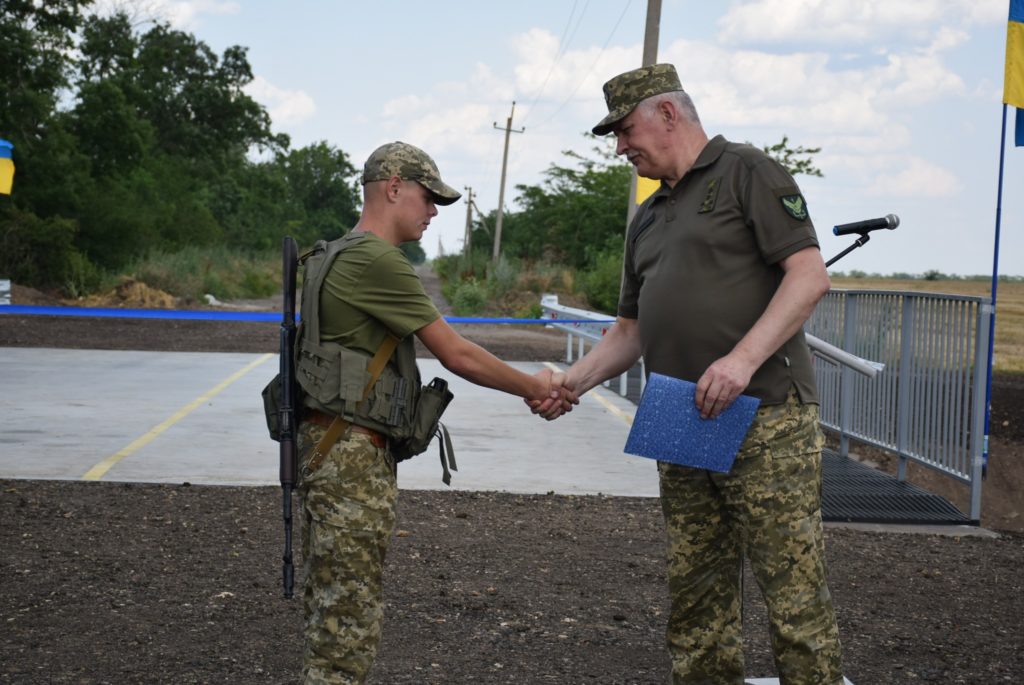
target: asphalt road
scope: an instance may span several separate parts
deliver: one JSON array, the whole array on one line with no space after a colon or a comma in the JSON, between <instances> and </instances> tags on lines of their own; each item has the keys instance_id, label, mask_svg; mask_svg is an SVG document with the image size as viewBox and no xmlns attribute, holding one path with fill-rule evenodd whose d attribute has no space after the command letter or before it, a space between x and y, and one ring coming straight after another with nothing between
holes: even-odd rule
<instances>
[{"instance_id":1,"label":"asphalt road","mask_svg":"<svg viewBox=\"0 0 1024 685\"><path fill-rule=\"evenodd\" d=\"M0 375L4 380L0 406L0 477L26 479L100 480L122 482L265 485L278 483L278 449L267 435L259 392L277 371L278 357L272 354L116 351L32 348L5 348L0 356ZM654 462L622 453L635 406L612 392L598 389L586 395L572 413L550 424L531 415L519 398L473 385L445 371L436 360L420 360L422 377L445 376L456 397L444 417L453 439L459 471L453 475L452 489L502 491L527 494L600 494L631 496L658 496ZM400 466L399 483L404 489L445 489L433 445L426 453ZM538 361L513 364L529 374L544 368Z\"/></svg>"}]
</instances>

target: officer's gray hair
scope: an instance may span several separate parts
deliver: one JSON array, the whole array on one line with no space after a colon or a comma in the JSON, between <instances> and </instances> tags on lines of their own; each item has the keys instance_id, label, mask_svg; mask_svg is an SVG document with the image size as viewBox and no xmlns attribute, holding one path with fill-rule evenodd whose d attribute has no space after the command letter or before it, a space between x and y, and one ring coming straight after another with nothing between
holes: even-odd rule
<instances>
[{"instance_id":1,"label":"officer's gray hair","mask_svg":"<svg viewBox=\"0 0 1024 685\"><path fill-rule=\"evenodd\" d=\"M649 118L655 114L658 104L666 100L671 102L685 119L694 124L700 125L700 120L694 104L689 95L683 91L672 91L672 92L656 95L648 98L641 102L638 108L643 116Z\"/></svg>"}]
</instances>

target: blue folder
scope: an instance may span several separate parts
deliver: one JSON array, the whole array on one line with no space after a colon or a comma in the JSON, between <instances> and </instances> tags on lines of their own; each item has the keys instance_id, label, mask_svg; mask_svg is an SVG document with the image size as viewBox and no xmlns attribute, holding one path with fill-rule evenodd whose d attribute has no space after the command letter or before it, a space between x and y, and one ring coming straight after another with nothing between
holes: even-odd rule
<instances>
[{"instance_id":1,"label":"blue folder","mask_svg":"<svg viewBox=\"0 0 1024 685\"><path fill-rule=\"evenodd\" d=\"M740 395L727 409L714 419L702 419L695 403L695 383L655 373L651 373L635 416L624 450L628 454L724 473L729 471L755 416L760 400L754 397Z\"/></svg>"}]
</instances>

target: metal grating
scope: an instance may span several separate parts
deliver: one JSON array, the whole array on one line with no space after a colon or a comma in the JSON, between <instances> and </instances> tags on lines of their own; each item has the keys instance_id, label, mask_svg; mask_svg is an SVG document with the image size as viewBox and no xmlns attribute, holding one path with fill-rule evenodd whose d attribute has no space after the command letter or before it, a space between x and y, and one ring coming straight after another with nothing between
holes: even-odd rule
<instances>
[{"instance_id":1,"label":"metal grating","mask_svg":"<svg viewBox=\"0 0 1024 685\"><path fill-rule=\"evenodd\" d=\"M920 524L962 525L975 523L945 499L909 483L900 481L895 477L826 449L823 454L822 513L824 521L839 522Z\"/></svg>"},{"instance_id":2,"label":"metal grating","mask_svg":"<svg viewBox=\"0 0 1024 685\"><path fill-rule=\"evenodd\" d=\"M843 457L830 449L823 451L822 513L824 521L839 522L954 525L977 524L944 498L852 459ZM640 367L638 365L629 371L627 398L636 404L640 401Z\"/></svg>"}]
</instances>

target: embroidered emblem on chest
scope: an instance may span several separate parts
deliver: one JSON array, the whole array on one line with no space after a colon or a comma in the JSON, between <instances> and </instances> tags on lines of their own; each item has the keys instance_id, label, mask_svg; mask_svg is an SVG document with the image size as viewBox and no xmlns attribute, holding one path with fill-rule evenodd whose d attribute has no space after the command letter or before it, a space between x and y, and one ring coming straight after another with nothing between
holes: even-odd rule
<instances>
[{"instance_id":1,"label":"embroidered emblem on chest","mask_svg":"<svg viewBox=\"0 0 1024 685\"><path fill-rule=\"evenodd\" d=\"M799 194L792 195L780 196L780 200L783 207L788 214L798 221L802 221L808 219L808 214L805 199Z\"/></svg>"},{"instance_id":2,"label":"embroidered emblem on chest","mask_svg":"<svg viewBox=\"0 0 1024 685\"><path fill-rule=\"evenodd\" d=\"M717 177L712 179L708 182L704 198L697 213L706 213L710 212L714 209L717 199L718 192L721 184L721 177Z\"/></svg>"}]
</instances>

